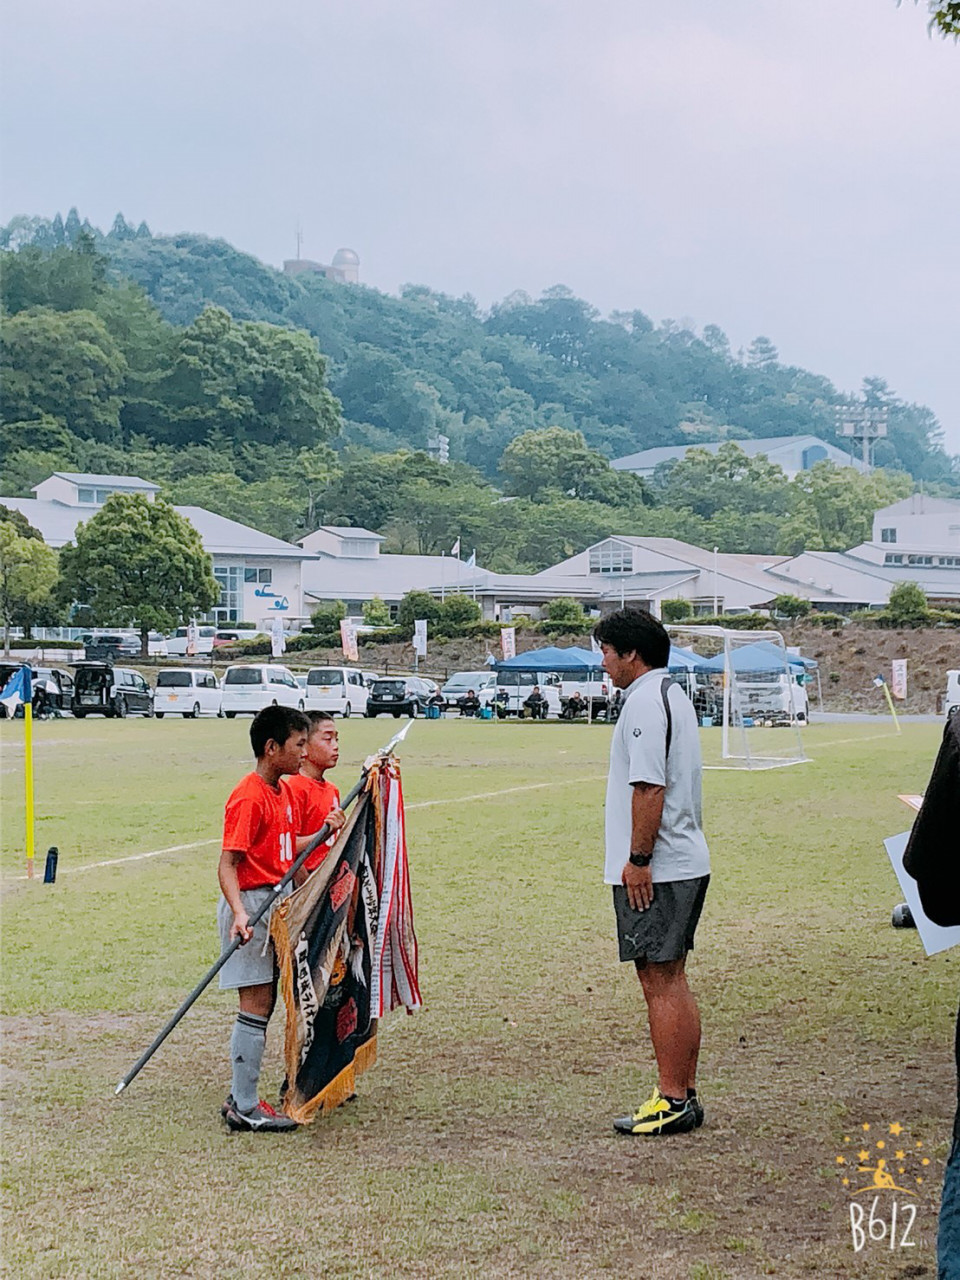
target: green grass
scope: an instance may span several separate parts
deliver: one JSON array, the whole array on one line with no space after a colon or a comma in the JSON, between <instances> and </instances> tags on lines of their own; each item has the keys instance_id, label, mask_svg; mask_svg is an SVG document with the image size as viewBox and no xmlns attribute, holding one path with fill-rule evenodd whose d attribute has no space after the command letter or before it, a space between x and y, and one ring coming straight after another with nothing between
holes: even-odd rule
<instances>
[{"instance_id":1,"label":"green grass","mask_svg":"<svg viewBox=\"0 0 960 1280\"><path fill-rule=\"evenodd\" d=\"M927 961L915 933L891 930L889 912L900 896L880 841L911 822L896 793L923 790L940 737L937 726L825 725L806 731L811 763L766 773L707 772L704 807L715 872L690 972L705 1015L701 1081L708 1126L672 1145L615 1140L608 1119L648 1092L654 1074L635 977L617 963L608 890L602 884L602 808L609 730L603 727L430 722L414 726L402 756L425 1009L415 1018L395 1014L381 1032L381 1062L361 1083L359 1100L288 1140L226 1135L216 1113L226 1085L232 999L211 989L121 1099L112 1087L216 954L214 866L224 797L248 766L247 721L63 721L37 726L38 872L48 844L61 848L57 886L22 881L21 724L2 725L3 1053L6 1070L4 1274L20 1276L594 1276L896 1275L897 1254L854 1260L833 1158L853 1125L900 1121L933 1157L916 1230L924 1246L906 1261L928 1263L952 1101L951 1044L957 961L951 952ZM342 723L341 788L397 725L384 718ZM195 843L160 857L82 871L97 861ZM280 1078L278 1025L270 1031L266 1089Z\"/></svg>"}]
</instances>

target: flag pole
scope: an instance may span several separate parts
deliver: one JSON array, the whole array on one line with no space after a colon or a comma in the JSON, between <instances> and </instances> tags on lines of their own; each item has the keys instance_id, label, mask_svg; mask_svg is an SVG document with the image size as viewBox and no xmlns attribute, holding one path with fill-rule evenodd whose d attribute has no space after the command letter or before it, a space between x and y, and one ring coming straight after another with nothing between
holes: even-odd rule
<instances>
[{"instance_id":1,"label":"flag pole","mask_svg":"<svg viewBox=\"0 0 960 1280\"><path fill-rule=\"evenodd\" d=\"M164 1026L153 1041L114 1089L118 1095L130 1084L236 950L243 945L239 935L208 971ZM283 890L315 849L333 833L325 823L296 859L282 879L273 889L272 895L248 918L248 925L251 929L278 900ZM345 810L366 787L369 770L365 767L357 783L340 804ZM383 759L390 756L405 736L412 724L412 720L375 755Z\"/></svg>"},{"instance_id":2,"label":"flag pole","mask_svg":"<svg viewBox=\"0 0 960 1280\"><path fill-rule=\"evenodd\" d=\"M33 765L33 729L31 673L28 668L25 677L26 683L24 705L24 736L25 758L24 768L25 790L26 856L26 871L28 878L33 878L34 872L35 837L34 772Z\"/></svg>"}]
</instances>

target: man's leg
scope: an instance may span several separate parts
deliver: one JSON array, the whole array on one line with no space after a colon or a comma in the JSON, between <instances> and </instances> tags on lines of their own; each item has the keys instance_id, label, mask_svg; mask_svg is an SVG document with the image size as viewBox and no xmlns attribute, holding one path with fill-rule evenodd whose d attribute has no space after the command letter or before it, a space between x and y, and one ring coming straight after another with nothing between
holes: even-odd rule
<instances>
[{"instance_id":1,"label":"man's leg","mask_svg":"<svg viewBox=\"0 0 960 1280\"><path fill-rule=\"evenodd\" d=\"M665 1097L680 1100L687 1099L687 1090L694 1088L701 1033L699 1010L685 978L685 957L675 961L637 965L637 970L643 989L648 1011L651 1038L658 1065L660 1091Z\"/></svg>"}]
</instances>

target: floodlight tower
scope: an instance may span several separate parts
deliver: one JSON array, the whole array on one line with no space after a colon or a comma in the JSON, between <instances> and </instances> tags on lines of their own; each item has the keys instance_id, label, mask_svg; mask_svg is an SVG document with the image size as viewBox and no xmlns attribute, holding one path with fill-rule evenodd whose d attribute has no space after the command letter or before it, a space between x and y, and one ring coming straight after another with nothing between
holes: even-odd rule
<instances>
[{"instance_id":1,"label":"floodlight tower","mask_svg":"<svg viewBox=\"0 0 960 1280\"><path fill-rule=\"evenodd\" d=\"M838 430L840 435L851 439L860 446L864 464L869 470L873 465L873 447L876 440L887 435L888 408L883 406L869 406L860 402L848 402L836 407L835 412Z\"/></svg>"}]
</instances>

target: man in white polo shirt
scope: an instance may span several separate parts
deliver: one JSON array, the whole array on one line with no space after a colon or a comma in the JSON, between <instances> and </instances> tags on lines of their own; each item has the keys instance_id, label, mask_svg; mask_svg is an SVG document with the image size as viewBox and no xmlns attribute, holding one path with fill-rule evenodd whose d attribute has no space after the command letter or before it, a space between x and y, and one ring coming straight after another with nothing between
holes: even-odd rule
<instances>
[{"instance_id":1,"label":"man in white polo shirt","mask_svg":"<svg viewBox=\"0 0 960 1280\"><path fill-rule=\"evenodd\" d=\"M685 965L704 903L710 872L709 853L701 825L701 759L697 718L689 699L667 674L670 640L661 622L642 610L624 608L599 621L593 633L603 652L603 667L625 697L612 737L605 814L605 883L612 884L621 960L635 963L646 1002L660 1080L650 1099L631 1114L613 1121L618 1133L657 1136L690 1131L704 1122L695 1082L701 1032L699 1010L687 983Z\"/></svg>"}]
</instances>

